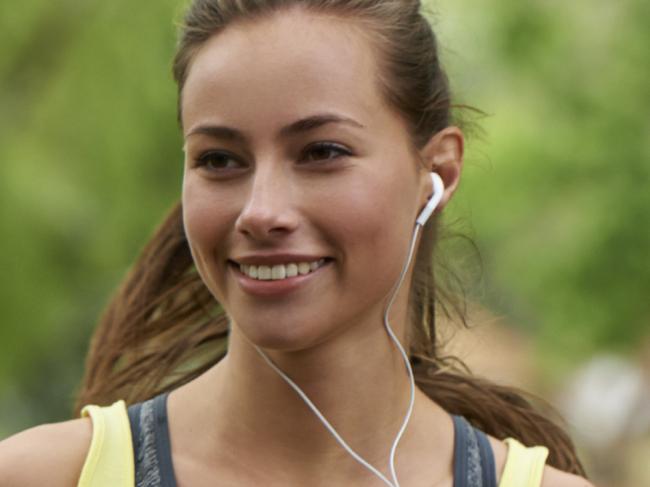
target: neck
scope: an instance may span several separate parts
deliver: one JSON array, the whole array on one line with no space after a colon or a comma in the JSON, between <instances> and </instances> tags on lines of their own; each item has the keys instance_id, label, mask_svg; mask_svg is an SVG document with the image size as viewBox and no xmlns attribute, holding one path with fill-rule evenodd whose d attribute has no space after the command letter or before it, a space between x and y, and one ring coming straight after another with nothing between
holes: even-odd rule
<instances>
[{"instance_id":1,"label":"neck","mask_svg":"<svg viewBox=\"0 0 650 487\"><path fill-rule=\"evenodd\" d=\"M313 349L290 353L266 352L267 356L290 378L298 385L330 423L351 447L379 456L380 452L367 451L379 447L383 450L390 445L403 420L408 405L410 386L402 357L381 327L375 326L380 333L365 331L362 341L343 338L329 342ZM284 379L266 363L251 345L234 348L224 365L230 380L227 393L236 407L243 405L251 406L246 415L247 422L255 427L255 431L265 431L272 443L281 442L284 449L316 458L330 457L335 458L348 455L314 413ZM390 442L379 440L378 436L391 438Z\"/></svg>"},{"instance_id":2,"label":"neck","mask_svg":"<svg viewBox=\"0 0 650 487\"><path fill-rule=\"evenodd\" d=\"M302 399L264 360L234 326L231 330L228 353L222 361L202 376L185 386L184 401L178 396L178 408L202 433L193 439L202 456L213 454L223 456L224 451L239 452L233 456L247 463L265 463L278 471L280 466L295 470L295 465L300 465L305 475L314 475L330 470L340 472L345 479L369 475L336 440ZM350 447L389 478L388 465L390 449L403 422L409 404L410 384L403 358L381 324L381 318L374 317L366 326L350 326L346 336L341 336L305 350L294 352L266 351L267 356L301 388ZM170 395L170 416L174 414L174 398ZM400 445L408 441L409 431L407 427Z\"/></svg>"}]
</instances>

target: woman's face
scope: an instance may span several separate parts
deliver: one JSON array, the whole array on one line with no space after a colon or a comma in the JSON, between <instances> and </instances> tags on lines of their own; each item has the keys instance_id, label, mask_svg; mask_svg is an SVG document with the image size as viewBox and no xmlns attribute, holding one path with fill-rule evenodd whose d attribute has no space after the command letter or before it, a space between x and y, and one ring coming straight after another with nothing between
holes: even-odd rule
<instances>
[{"instance_id":1,"label":"woman's face","mask_svg":"<svg viewBox=\"0 0 650 487\"><path fill-rule=\"evenodd\" d=\"M209 40L195 56L184 88L182 108L186 153L182 200L185 229L200 276L237 327L256 345L281 350L302 350L364 323L380 327L385 300L403 266L417 213L426 199L421 170L409 150L405 123L386 106L377 90L375 58L366 38L344 21L291 10L261 21L234 25ZM254 277L241 273L240 264Z\"/></svg>"}]
</instances>

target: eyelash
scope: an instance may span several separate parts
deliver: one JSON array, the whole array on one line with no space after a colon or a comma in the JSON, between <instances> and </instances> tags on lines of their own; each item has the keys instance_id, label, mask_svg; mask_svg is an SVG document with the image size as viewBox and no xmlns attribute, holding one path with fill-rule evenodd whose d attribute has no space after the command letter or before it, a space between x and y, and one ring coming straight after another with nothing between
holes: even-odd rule
<instances>
[{"instance_id":1,"label":"eyelash","mask_svg":"<svg viewBox=\"0 0 650 487\"><path fill-rule=\"evenodd\" d=\"M308 154L316 150L335 151L340 154L331 158L324 159L325 162L335 160L341 157L353 155L350 152L337 144L322 142L316 143L310 146L304 154ZM237 161L237 158L226 152L214 151L208 151L195 160L195 167L208 166L209 161L213 160L216 158L223 158L227 161L233 160ZM237 169L235 168L226 168L222 167L214 171L226 171L229 169ZM318 162L324 160L320 159L316 163L324 164L324 162Z\"/></svg>"}]
</instances>

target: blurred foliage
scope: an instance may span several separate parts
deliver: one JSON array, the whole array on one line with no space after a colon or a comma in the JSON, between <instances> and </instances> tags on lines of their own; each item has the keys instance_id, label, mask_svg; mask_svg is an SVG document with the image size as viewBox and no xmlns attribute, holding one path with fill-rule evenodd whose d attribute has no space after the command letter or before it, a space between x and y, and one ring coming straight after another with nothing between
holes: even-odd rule
<instances>
[{"instance_id":1,"label":"blurred foliage","mask_svg":"<svg viewBox=\"0 0 650 487\"><path fill-rule=\"evenodd\" d=\"M434 21L457 100L483 109L489 115L478 121L486 135L470 138L464 177L450 214L470 222L486 266L485 281L478 290L486 305L537 336L541 354L559 371L598 349L630 350L648 332L650 275L649 255L650 85L647 80L647 47L650 43L650 4L644 0L574 2L433 0ZM170 71L181 2L175 0L94 2L32 0L0 4L0 199L2 326L0 330L0 437L34 424L67 419L92 328L108 297L168 208L179 197L182 172L181 136L176 124L176 94Z\"/></svg>"},{"instance_id":2,"label":"blurred foliage","mask_svg":"<svg viewBox=\"0 0 650 487\"><path fill-rule=\"evenodd\" d=\"M169 71L175 43L174 12L178 10L178 2L160 0L145 5L126 2L31 1L20 4L2 3L0 14L0 78L2 85L0 96L0 179L3 213L0 222L3 237L2 270L3 325L0 331L0 434L36 422L69 417L74 389L82 374L84 351L95 322L108 297L167 208L179 197L182 172L181 138L175 122L175 88Z\"/></svg>"},{"instance_id":3,"label":"blurred foliage","mask_svg":"<svg viewBox=\"0 0 650 487\"><path fill-rule=\"evenodd\" d=\"M525 1L512 3L451 1L433 1L434 19L457 98L488 113L480 122L486 136L470 139L464 177L453 209L470 218L487 268L482 289L488 306L536 334L544 367L557 374L599 348L629 352L650 330L650 113L650 91L647 47L650 42L650 4L644 1L596 2Z\"/></svg>"}]
</instances>

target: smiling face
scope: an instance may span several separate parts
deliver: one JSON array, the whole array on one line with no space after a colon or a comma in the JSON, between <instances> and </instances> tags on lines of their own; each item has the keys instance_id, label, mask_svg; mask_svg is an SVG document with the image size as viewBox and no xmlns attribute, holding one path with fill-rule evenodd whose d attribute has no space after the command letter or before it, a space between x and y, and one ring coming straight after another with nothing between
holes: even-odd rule
<instances>
[{"instance_id":1,"label":"smiling face","mask_svg":"<svg viewBox=\"0 0 650 487\"><path fill-rule=\"evenodd\" d=\"M380 326L385 298L400 275L422 198L421 170L410 151L405 123L385 105L376 85L377 71L372 45L356 28L341 20L294 10L260 20L233 25L206 42L193 60L183 92L182 119L186 141L186 154L182 201L185 230L200 276L234 323L251 341L263 347L287 350L305 349L354 326ZM302 263L297 276L277 281L255 280L241 273L239 264L253 265L244 269L265 278L267 273L296 272L292 265L269 271L254 264ZM301 277L308 262L318 262L323 266Z\"/></svg>"}]
</instances>

